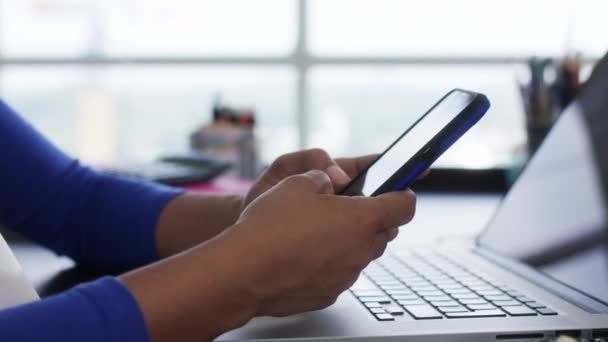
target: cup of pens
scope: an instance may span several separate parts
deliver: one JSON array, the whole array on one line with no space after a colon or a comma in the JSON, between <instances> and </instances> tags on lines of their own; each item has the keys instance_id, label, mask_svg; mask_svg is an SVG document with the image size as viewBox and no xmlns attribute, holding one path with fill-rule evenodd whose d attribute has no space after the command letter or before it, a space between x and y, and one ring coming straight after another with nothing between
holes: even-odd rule
<instances>
[{"instance_id":1,"label":"cup of pens","mask_svg":"<svg viewBox=\"0 0 608 342\"><path fill-rule=\"evenodd\" d=\"M519 89L522 97L526 119L526 129L528 141L528 152L531 156L537 149L561 112L575 96L579 86L580 56L565 58L557 62L548 58L543 59L534 57L528 60L528 77L526 81L519 81Z\"/></svg>"}]
</instances>

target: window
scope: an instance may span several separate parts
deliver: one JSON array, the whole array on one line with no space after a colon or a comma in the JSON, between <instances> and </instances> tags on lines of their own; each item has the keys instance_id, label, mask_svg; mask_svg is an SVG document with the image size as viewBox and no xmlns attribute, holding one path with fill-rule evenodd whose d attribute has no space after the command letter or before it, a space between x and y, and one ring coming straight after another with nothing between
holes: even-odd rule
<instances>
[{"instance_id":1,"label":"window","mask_svg":"<svg viewBox=\"0 0 608 342\"><path fill-rule=\"evenodd\" d=\"M482 89L492 102L492 110L465 136L437 161L437 166L485 168L508 164L517 148L525 143L523 116L515 115L522 105L519 101L512 66L482 66L422 65L405 66L375 66L371 67L351 66L324 66L312 69L310 80L311 115L310 144L325 148L335 155L352 155L382 151L387 146L456 84L465 89Z\"/></svg>"},{"instance_id":2,"label":"window","mask_svg":"<svg viewBox=\"0 0 608 342\"><path fill-rule=\"evenodd\" d=\"M282 0L227 0L203 1L181 0L176 1L156 0L111 0L104 2L102 25L104 30L103 53L110 56L224 56L228 55L241 56L285 56L293 50L295 44L296 30L295 2Z\"/></svg>"},{"instance_id":3,"label":"window","mask_svg":"<svg viewBox=\"0 0 608 342\"><path fill-rule=\"evenodd\" d=\"M57 144L78 157L98 163L123 158L149 159L161 154L186 148L190 132L210 119L211 104L218 94L227 104L254 108L258 116L258 133L263 160L267 162L282 153L299 148L321 146L336 155L353 155L381 150L442 95L455 86L486 92L494 105L483 120L439 161L443 166L480 167L506 165L525 142L523 115L515 80L528 55L559 56L568 51L580 51L590 64L608 50L608 26L601 14L608 13L608 2L584 0L575 3L562 0L491 2L480 0L445 1L347 0L0 0L0 94Z\"/></svg>"},{"instance_id":4,"label":"window","mask_svg":"<svg viewBox=\"0 0 608 342\"><path fill-rule=\"evenodd\" d=\"M34 1L0 0L0 51L4 57L14 56L31 57L63 57L68 56L73 57L85 55L91 47L89 41L91 28L88 19L85 1Z\"/></svg>"},{"instance_id":5,"label":"window","mask_svg":"<svg viewBox=\"0 0 608 342\"><path fill-rule=\"evenodd\" d=\"M378 56L511 57L526 57L534 55L558 56L569 49L576 49L588 55L602 55L608 47L608 37L599 37L601 32L608 32L608 23L603 18L608 11L608 3L604 1L588 0L577 1L557 0L522 0L500 1L466 0L452 1L442 0L409 1L393 0L310 0L310 45L312 52L318 55L348 56L355 55Z\"/></svg>"},{"instance_id":6,"label":"window","mask_svg":"<svg viewBox=\"0 0 608 342\"><path fill-rule=\"evenodd\" d=\"M38 128L47 134L52 140L71 154L91 162L108 162L118 159L150 160L160 155L188 149L188 135L200 125L211 120L210 110L216 95L222 94L222 101L258 109L258 135L274 138L260 141L261 154L269 159L297 149L297 134L292 116L285 114L293 112L294 101L293 86L295 76L291 68L284 66L166 66L132 65L118 66L91 66L13 66L5 69L0 85L3 95Z\"/></svg>"}]
</instances>

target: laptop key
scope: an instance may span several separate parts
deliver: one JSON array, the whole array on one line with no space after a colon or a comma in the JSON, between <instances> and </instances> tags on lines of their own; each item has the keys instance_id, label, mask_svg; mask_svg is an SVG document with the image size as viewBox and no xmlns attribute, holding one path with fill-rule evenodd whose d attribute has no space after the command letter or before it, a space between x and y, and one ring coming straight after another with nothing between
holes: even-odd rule
<instances>
[{"instance_id":1,"label":"laptop key","mask_svg":"<svg viewBox=\"0 0 608 342\"><path fill-rule=\"evenodd\" d=\"M436 286L443 290L466 290L462 285L456 284L450 284L442 285L444 284L440 284Z\"/></svg>"},{"instance_id":2,"label":"laptop key","mask_svg":"<svg viewBox=\"0 0 608 342\"><path fill-rule=\"evenodd\" d=\"M424 305L427 303L420 299L415 299L417 300L400 300L396 301L401 305L403 306L418 305Z\"/></svg>"},{"instance_id":3,"label":"laptop key","mask_svg":"<svg viewBox=\"0 0 608 342\"><path fill-rule=\"evenodd\" d=\"M485 300L480 298L474 298L472 299L459 299L459 302L463 304L486 304L489 302Z\"/></svg>"},{"instance_id":4,"label":"laptop key","mask_svg":"<svg viewBox=\"0 0 608 342\"><path fill-rule=\"evenodd\" d=\"M387 307L386 310L388 313L394 316L400 316L404 314L404 310L401 307L394 305Z\"/></svg>"},{"instance_id":5,"label":"laptop key","mask_svg":"<svg viewBox=\"0 0 608 342\"><path fill-rule=\"evenodd\" d=\"M443 293L433 286L412 286L411 289L415 291L422 295L434 295L443 294Z\"/></svg>"},{"instance_id":6,"label":"laptop key","mask_svg":"<svg viewBox=\"0 0 608 342\"><path fill-rule=\"evenodd\" d=\"M546 306L540 303L536 302L529 302L524 304L528 305L527 306L532 308L535 309L545 308Z\"/></svg>"},{"instance_id":7,"label":"laptop key","mask_svg":"<svg viewBox=\"0 0 608 342\"><path fill-rule=\"evenodd\" d=\"M521 293L515 290L506 290L508 291L504 291L509 295L514 297L521 296L522 296Z\"/></svg>"},{"instance_id":8,"label":"laptop key","mask_svg":"<svg viewBox=\"0 0 608 342\"><path fill-rule=\"evenodd\" d=\"M493 310L497 308L493 305L489 304L472 304L470 305L466 305L469 309L474 310Z\"/></svg>"},{"instance_id":9,"label":"laptop key","mask_svg":"<svg viewBox=\"0 0 608 342\"><path fill-rule=\"evenodd\" d=\"M421 280L407 280L405 281L406 285L410 286L411 287L424 287L433 286L432 284L423 279Z\"/></svg>"},{"instance_id":10,"label":"laptop key","mask_svg":"<svg viewBox=\"0 0 608 342\"><path fill-rule=\"evenodd\" d=\"M394 321L395 319L392 315L387 313L382 313L384 314L377 314L375 315L377 319L377 320L382 321Z\"/></svg>"},{"instance_id":11,"label":"laptop key","mask_svg":"<svg viewBox=\"0 0 608 342\"><path fill-rule=\"evenodd\" d=\"M446 312L445 315L448 318L469 318L492 317L505 317L506 315L505 313L497 309L495 310L484 310L464 312Z\"/></svg>"},{"instance_id":12,"label":"laptop key","mask_svg":"<svg viewBox=\"0 0 608 342\"><path fill-rule=\"evenodd\" d=\"M371 302L377 302L383 304L388 304L392 301L391 300L389 297L383 296L367 296L363 297L359 297L359 300L364 303Z\"/></svg>"},{"instance_id":13,"label":"laptop key","mask_svg":"<svg viewBox=\"0 0 608 342\"><path fill-rule=\"evenodd\" d=\"M496 290L478 290L480 291L476 291L479 295L486 296L500 296L504 294L500 291Z\"/></svg>"},{"instance_id":14,"label":"laptop key","mask_svg":"<svg viewBox=\"0 0 608 342\"><path fill-rule=\"evenodd\" d=\"M487 296L482 296L487 300L493 301L502 300L511 300L511 297L504 295L485 295Z\"/></svg>"},{"instance_id":15,"label":"laptop key","mask_svg":"<svg viewBox=\"0 0 608 342\"><path fill-rule=\"evenodd\" d=\"M376 281L376 284L380 286L382 288L386 288L384 287L390 288L394 286L396 286L400 288L402 288L405 286L399 281L395 280L391 280L389 281Z\"/></svg>"},{"instance_id":16,"label":"laptop key","mask_svg":"<svg viewBox=\"0 0 608 342\"><path fill-rule=\"evenodd\" d=\"M481 298L477 295L473 293L459 294L458 293L454 294L451 293L452 297L457 299L468 300L475 299L479 299Z\"/></svg>"},{"instance_id":17,"label":"laptop key","mask_svg":"<svg viewBox=\"0 0 608 342\"><path fill-rule=\"evenodd\" d=\"M371 309L372 308L381 308L382 306L382 304L375 302L367 302L369 303L364 303L364 304L366 307Z\"/></svg>"},{"instance_id":18,"label":"laptop key","mask_svg":"<svg viewBox=\"0 0 608 342\"><path fill-rule=\"evenodd\" d=\"M405 289L403 290L386 290L386 292L390 295L412 295L413 293L412 291Z\"/></svg>"},{"instance_id":19,"label":"laptop key","mask_svg":"<svg viewBox=\"0 0 608 342\"><path fill-rule=\"evenodd\" d=\"M476 296L473 292L466 288L463 288L459 289L444 289L445 292L451 295L467 295L472 296L470 295Z\"/></svg>"},{"instance_id":20,"label":"laptop key","mask_svg":"<svg viewBox=\"0 0 608 342\"><path fill-rule=\"evenodd\" d=\"M376 308L370 308L370 312L375 313L373 314L378 314L387 313L383 308L378 307Z\"/></svg>"},{"instance_id":21,"label":"laptop key","mask_svg":"<svg viewBox=\"0 0 608 342\"><path fill-rule=\"evenodd\" d=\"M501 308L505 311L510 315L513 316L532 316L536 315L536 311L525 306L509 306Z\"/></svg>"},{"instance_id":22,"label":"laptop key","mask_svg":"<svg viewBox=\"0 0 608 342\"><path fill-rule=\"evenodd\" d=\"M493 317L504 317L507 315L503 311L495 309L496 310L483 310L467 312L449 312L445 314L447 318L470 318Z\"/></svg>"},{"instance_id":23,"label":"laptop key","mask_svg":"<svg viewBox=\"0 0 608 342\"><path fill-rule=\"evenodd\" d=\"M438 290L423 290L421 291L415 291L421 296L437 296L444 295L444 293Z\"/></svg>"},{"instance_id":24,"label":"laptop key","mask_svg":"<svg viewBox=\"0 0 608 342\"><path fill-rule=\"evenodd\" d=\"M382 291L378 290L352 290L353 294L358 297L371 296L384 296L384 294Z\"/></svg>"},{"instance_id":25,"label":"laptop key","mask_svg":"<svg viewBox=\"0 0 608 342\"><path fill-rule=\"evenodd\" d=\"M435 308L442 313L455 312L467 312L469 311L466 307L462 306L439 306Z\"/></svg>"},{"instance_id":26,"label":"laptop key","mask_svg":"<svg viewBox=\"0 0 608 342\"><path fill-rule=\"evenodd\" d=\"M450 278L446 279L440 279L432 280L430 281L438 286L442 285L447 286L454 285L458 285L460 284Z\"/></svg>"},{"instance_id":27,"label":"laptop key","mask_svg":"<svg viewBox=\"0 0 608 342\"><path fill-rule=\"evenodd\" d=\"M413 300L418 299L420 298L416 295L412 293L413 294L401 295L392 295L391 297L396 300Z\"/></svg>"},{"instance_id":28,"label":"laptop key","mask_svg":"<svg viewBox=\"0 0 608 342\"><path fill-rule=\"evenodd\" d=\"M542 315L556 315L559 314L555 311L548 308L540 308L536 310Z\"/></svg>"},{"instance_id":29,"label":"laptop key","mask_svg":"<svg viewBox=\"0 0 608 342\"><path fill-rule=\"evenodd\" d=\"M509 306L520 306L521 304L520 302L513 300L501 300L499 301L492 301L493 304L500 307Z\"/></svg>"},{"instance_id":30,"label":"laptop key","mask_svg":"<svg viewBox=\"0 0 608 342\"><path fill-rule=\"evenodd\" d=\"M428 301L447 301L451 300L451 297L444 295L427 295L422 297Z\"/></svg>"},{"instance_id":31,"label":"laptop key","mask_svg":"<svg viewBox=\"0 0 608 342\"><path fill-rule=\"evenodd\" d=\"M442 306L443 307L456 307L461 305L457 302L452 300L448 300L446 301L430 301L431 305L435 306L436 307Z\"/></svg>"},{"instance_id":32,"label":"laptop key","mask_svg":"<svg viewBox=\"0 0 608 342\"><path fill-rule=\"evenodd\" d=\"M416 305L412 306L407 304L404 308L413 318L422 320L423 319L441 319L443 316L436 309L429 305Z\"/></svg>"},{"instance_id":33,"label":"laptop key","mask_svg":"<svg viewBox=\"0 0 608 342\"><path fill-rule=\"evenodd\" d=\"M378 287L367 278L362 276L363 277L359 277L357 281L351 287L352 290L378 290Z\"/></svg>"},{"instance_id":34,"label":"laptop key","mask_svg":"<svg viewBox=\"0 0 608 342\"><path fill-rule=\"evenodd\" d=\"M534 302L534 300L528 297L524 296L516 296L515 298L521 302L525 303L530 302Z\"/></svg>"},{"instance_id":35,"label":"laptop key","mask_svg":"<svg viewBox=\"0 0 608 342\"><path fill-rule=\"evenodd\" d=\"M481 281L472 281L462 282L463 284L471 289L476 291L481 290L492 290L493 288L488 284L483 281L479 280Z\"/></svg>"}]
</instances>

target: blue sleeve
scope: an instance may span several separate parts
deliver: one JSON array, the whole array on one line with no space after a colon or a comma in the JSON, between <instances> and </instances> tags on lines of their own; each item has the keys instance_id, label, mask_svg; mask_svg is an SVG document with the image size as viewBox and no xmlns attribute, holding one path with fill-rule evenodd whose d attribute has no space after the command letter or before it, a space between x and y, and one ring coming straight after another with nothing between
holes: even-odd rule
<instances>
[{"instance_id":1,"label":"blue sleeve","mask_svg":"<svg viewBox=\"0 0 608 342\"><path fill-rule=\"evenodd\" d=\"M119 282L111 277L104 277L94 282L77 287L58 295L48 297L42 300L0 311L0 341L22 342L47 341L79 342L84 341L140 342L149 341L149 337L139 307L126 288Z\"/></svg>"},{"instance_id":2,"label":"blue sleeve","mask_svg":"<svg viewBox=\"0 0 608 342\"><path fill-rule=\"evenodd\" d=\"M78 161L68 157L45 139L0 99L0 180L3 185L0 191L0 222L59 253L69 256L78 263L111 269L124 269L139 266L158 259L155 244L155 226L160 212L169 200L181 192L176 189L101 173L81 165Z\"/></svg>"}]
</instances>

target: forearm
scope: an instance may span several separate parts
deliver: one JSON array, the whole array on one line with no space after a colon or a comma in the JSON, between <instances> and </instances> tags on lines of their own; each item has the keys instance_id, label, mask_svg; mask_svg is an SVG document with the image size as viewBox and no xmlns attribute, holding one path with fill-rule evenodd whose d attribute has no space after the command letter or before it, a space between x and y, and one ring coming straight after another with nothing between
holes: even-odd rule
<instances>
[{"instance_id":1,"label":"forearm","mask_svg":"<svg viewBox=\"0 0 608 342\"><path fill-rule=\"evenodd\" d=\"M170 256L188 249L200 243L211 239L236 222L240 214L243 198L238 195L223 195L196 193L186 193L172 199L162 210L156 227L155 239L158 255L162 258Z\"/></svg>"},{"instance_id":2,"label":"forearm","mask_svg":"<svg viewBox=\"0 0 608 342\"><path fill-rule=\"evenodd\" d=\"M135 270L120 277L120 281L129 289L138 303L143 315L149 334L153 341L209 341L225 332L243 325L257 313L258 298L254 291L256 287L252 285L253 269L245 260L252 260L247 255L247 245L242 243L235 245L235 241L228 241L221 236L189 250L141 269Z\"/></svg>"},{"instance_id":3,"label":"forearm","mask_svg":"<svg viewBox=\"0 0 608 342\"><path fill-rule=\"evenodd\" d=\"M114 341L145 342L150 340L139 308L133 297L124 286L115 279L106 277L96 281L76 287L60 294L4 310L0 310L0 341L61 341L65 342L78 341Z\"/></svg>"},{"instance_id":4,"label":"forearm","mask_svg":"<svg viewBox=\"0 0 608 342\"><path fill-rule=\"evenodd\" d=\"M60 254L68 255L80 264L112 269L129 269L158 260L155 237L156 227L161 211L172 198L182 192L176 189L100 173L86 167L63 153L49 142L0 100L0 145L8 147L3 151L3 160L0 164L0 178L6 181L0 194L0 223L50 248Z\"/></svg>"}]
</instances>

